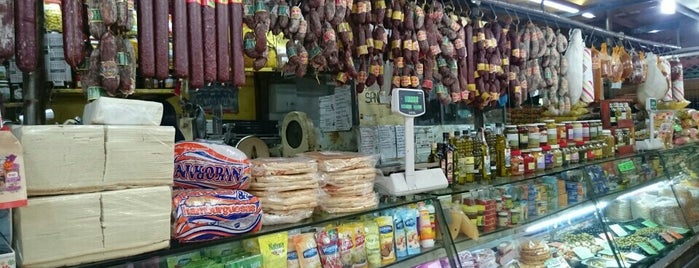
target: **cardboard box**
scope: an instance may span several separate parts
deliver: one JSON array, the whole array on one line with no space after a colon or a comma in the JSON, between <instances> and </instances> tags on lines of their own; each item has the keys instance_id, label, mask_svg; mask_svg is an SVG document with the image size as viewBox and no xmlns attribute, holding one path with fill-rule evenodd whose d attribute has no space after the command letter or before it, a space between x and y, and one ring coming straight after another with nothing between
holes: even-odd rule
<instances>
[{"instance_id":1,"label":"cardboard box","mask_svg":"<svg viewBox=\"0 0 699 268\"><path fill-rule=\"evenodd\" d=\"M168 247L170 238L171 188L167 186L154 187L104 192L29 198L29 205L16 210L14 226L17 234L14 241L21 260L22 267L53 267L91 262L134 255Z\"/></svg>"}]
</instances>

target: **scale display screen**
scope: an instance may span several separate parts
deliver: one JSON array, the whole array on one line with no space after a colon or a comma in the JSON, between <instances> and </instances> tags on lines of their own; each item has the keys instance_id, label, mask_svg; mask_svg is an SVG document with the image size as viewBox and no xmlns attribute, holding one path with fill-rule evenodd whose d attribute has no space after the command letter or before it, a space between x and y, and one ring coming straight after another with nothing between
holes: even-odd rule
<instances>
[{"instance_id":1,"label":"scale display screen","mask_svg":"<svg viewBox=\"0 0 699 268\"><path fill-rule=\"evenodd\" d=\"M425 105L424 93L422 90L406 89L398 89L397 92L397 103L393 103L392 105L397 105L397 112L405 116L419 116L425 113L426 108ZM394 101L396 101L395 96L394 97Z\"/></svg>"}]
</instances>

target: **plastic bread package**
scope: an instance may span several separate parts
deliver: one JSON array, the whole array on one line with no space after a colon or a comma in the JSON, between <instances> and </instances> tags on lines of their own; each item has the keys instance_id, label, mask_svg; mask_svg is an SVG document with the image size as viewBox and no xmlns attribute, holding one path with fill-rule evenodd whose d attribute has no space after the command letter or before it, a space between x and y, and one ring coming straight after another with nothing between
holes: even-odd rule
<instances>
[{"instance_id":1,"label":"plastic bread package","mask_svg":"<svg viewBox=\"0 0 699 268\"><path fill-rule=\"evenodd\" d=\"M371 193L363 195L337 196L329 195L325 194L320 196L320 208L328 213L337 214L358 212L376 208L379 202L379 198L375 192L371 192Z\"/></svg>"},{"instance_id":2,"label":"plastic bread package","mask_svg":"<svg viewBox=\"0 0 699 268\"><path fill-rule=\"evenodd\" d=\"M224 189L214 190L201 189L203 190L181 190L176 193L172 202L173 207L172 211L174 220L172 236L180 242L191 242L204 241L244 234L258 231L261 227L262 219L262 209L260 200L251 194L241 190L228 190Z\"/></svg>"},{"instance_id":3,"label":"plastic bread package","mask_svg":"<svg viewBox=\"0 0 699 268\"><path fill-rule=\"evenodd\" d=\"M305 174L314 173L317 171L317 164L314 159L301 157L294 157L292 158L259 158L251 160L252 168L252 175L255 177L268 177Z\"/></svg>"},{"instance_id":4,"label":"plastic bread package","mask_svg":"<svg viewBox=\"0 0 699 268\"><path fill-rule=\"evenodd\" d=\"M221 189L246 190L250 184L250 178L251 168L250 163L247 157L243 152L232 146L209 143L197 142L178 142L175 146L175 160L174 181L176 187L184 188L205 189Z\"/></svg>"},{"instance_id":5,"label":"plastic bread package","mask_svg":"<svg viewBox=\"0 0 699 268\"><path fill-rule=\"evenodd\" d=\"M378 176L381 175L381 171L377 169L373 168L359 168L361 169L356 169L344 171L328 173L320 173L321 186L328 184L341 186L343 185L361 183L371 183L373 184Z\"/></svg>"},{"instance_id":6,"label":"plastic bread package","mask_svg":"<svg viewBox=\"0 0 699 268\"><path fill-rule=\"evenodd\" d=\"M357 169L370 168L374 168L379 159L379 155L370 155L353 152L343 152L326 151L322 152L310 152L301 154L301 156L311 158L318 162L318 170L322 172L330 172L330 173Z\"/></svg>"}]
</instances>

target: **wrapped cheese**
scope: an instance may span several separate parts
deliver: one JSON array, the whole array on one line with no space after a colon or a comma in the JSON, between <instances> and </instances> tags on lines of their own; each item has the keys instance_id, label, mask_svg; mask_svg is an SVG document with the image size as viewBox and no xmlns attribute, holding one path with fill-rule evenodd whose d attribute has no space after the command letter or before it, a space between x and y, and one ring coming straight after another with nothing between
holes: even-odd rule
<instances>
[{"instance_id":1,"label":"wrapped cheese","mask_svg":"<svg viewBox=\"0 0 699 268\"><path fill-rule=\"evenodd\" d=\"M568 82L568 89L569 89L571 105L575 105L579 101L582 94L583 86L583 65L584 43L582 38L581 29L573 29L571 33L569 45L567 50L565 53L565 57L569 65L568 70L565 76Z\"/></svg>"}]
</instances>

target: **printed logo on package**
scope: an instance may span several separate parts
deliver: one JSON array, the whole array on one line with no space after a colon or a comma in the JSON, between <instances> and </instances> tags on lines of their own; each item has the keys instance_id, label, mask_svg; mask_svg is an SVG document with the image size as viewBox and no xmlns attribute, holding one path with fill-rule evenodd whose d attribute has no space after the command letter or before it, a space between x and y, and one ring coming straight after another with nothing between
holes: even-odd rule
<instances>
[{"instance_id":1,"label":"printed logo on package","mask_svg":"<svg viewBox=\"0 0 699 268\"><path fill-rule=\"evenodd\" d=\"M226 145L211 144L198 142L180 142L175 145L174 176L174 182L176 187L187 188L210 189L225 189L244 190L248 188L250 183L251 165L245 154L233 147Z\"/></svg>"},{"instance_id":2,"label":"printed logo on package","mask_svg":"<svg viewBox=\"0 0 699 268\"><path fill-rule=\"evenodd\" d=\"M0 209L4 209L25 206L27 205L27 198L26 179L24 173L24 166L22 154L22 146L10 131L0 131Z\"/></svg>"}]
</instances>

